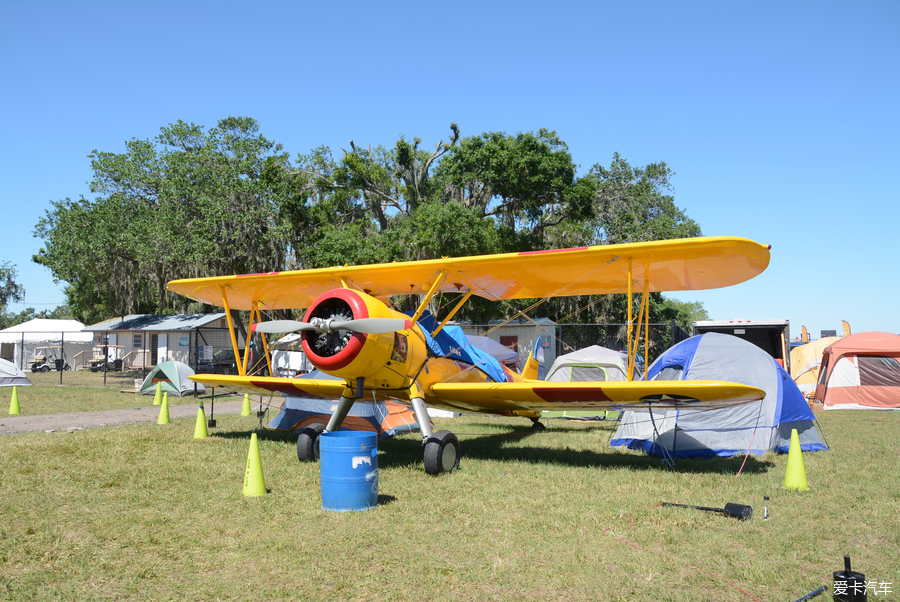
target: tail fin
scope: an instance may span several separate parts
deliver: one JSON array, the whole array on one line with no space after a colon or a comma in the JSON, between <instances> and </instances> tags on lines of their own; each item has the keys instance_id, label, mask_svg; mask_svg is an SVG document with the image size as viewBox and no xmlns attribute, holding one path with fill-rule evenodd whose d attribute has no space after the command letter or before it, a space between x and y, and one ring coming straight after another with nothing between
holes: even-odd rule
<instances>
[{"instance_id":1,"label":"tail fin","mask_svg":"<svg viewBox=\"0 0 900 602\"><path fill-rule=\"evenodd\" d=\"M543 348L540 336L534 340L534 345L520 373L523 378L528 379L535 380L539 379L540 368L543 363Z\"/></svg>"}]
</instances>

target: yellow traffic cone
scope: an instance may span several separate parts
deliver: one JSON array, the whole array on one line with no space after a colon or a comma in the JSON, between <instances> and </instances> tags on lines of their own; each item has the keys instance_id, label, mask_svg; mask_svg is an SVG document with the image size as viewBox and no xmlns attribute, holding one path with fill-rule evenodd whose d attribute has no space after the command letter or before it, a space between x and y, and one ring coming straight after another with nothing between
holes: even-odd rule
<instances>
[{"instance_id":1,"label":"yellow traffic cone","mask_svg":"<svg viewBox=\"0 0 900 602\"><path fill-rule=\"evenodd\" d=\"M13 415L21 415L21 410L17 393L17 387L14 386L12 390L8 414L12 416Z\"/></svg>"},{"instance_id":2,"label":"yellow traffic cone","mask_svg":"<svg viewBox=\"0 0 900 602\"><path fill-rule=\"evenodd\" d=\"M243 487L243 495L246 497L254 497L266 495L266 488L262 468L260 452L257 434L254 432L251 436L250 446L247 459Z\"/></svg>"},{"instance_id":3,"label":"yellow traffic cone","mask_svg":"<svg viewBox=\"0 0 900 602\"><path fill-rule=\"evenodd\" d=\"M786 489L805 491L809 489L798 433L797 429L792 429L789 451L783 487Z\"/></svg>"},{"instance_id":4,"label":"yellow traffic cone","mask_svg":"<svg viewBox=\"0 0 900 602\"><path fill-rule=\"evenodd\" d=\"M153 402L153 406L160 406L162 398L161 387L161 383L157 382L156 384Z\"/></svg>"},{"instance_id":5,"label":"yellow traffic cone","mask_svg":"<svg viewBox=\"0 0 900 602\"><path fill-rule=\"evenodd\" d=\"M157 424L160 425L170 424L170 419L168 403L168 392L164 392L161 404L157 421Z\"/></svg>"},{"instance_id":6,"label":"yellow traffic cone","mask_svg":"<svg viewBox=\"0 0 900 602\"><path fill-rule=\"evenodd\" d=\"M196 439L208 438L208 432L206 420L203 406L201 405L198 407L193 438Z\"/></svg>"},{"instance_id":7,"label":"yellow traffic cone","mask_svg":"<svg viewBox=\"0 0 900 602\"><path fill-rule=\"evenodd\" d=\"M243 401L242 408L240 416L245 417L251 415L251 407L249 398L249 394L245 393L243 396Z\"/></svg>"}]
</instances>

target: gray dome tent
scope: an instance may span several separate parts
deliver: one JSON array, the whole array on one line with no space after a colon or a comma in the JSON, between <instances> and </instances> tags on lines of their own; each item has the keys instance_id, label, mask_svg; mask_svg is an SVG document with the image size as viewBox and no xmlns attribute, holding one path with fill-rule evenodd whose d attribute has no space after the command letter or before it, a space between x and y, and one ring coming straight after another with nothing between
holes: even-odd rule
<instances>
[{"instance_id":1,"label":"gray dome tent","mask_svg":"<svg viewBox=\"0 0 900 602\"><path fill-rule=\"evenodd\" d=\"M705 333L682 341L670 348L655 361L647 373L650 380L722 380L757 386L767 393L762 401L703 412L689 409L667 410L653 410L651 421L648 411L625 410L610 445L642 450L655 455L663 455L664 449L673 457L729 456L748 452L759 455L769 451L788 452L791 428L797 428L803 452L829 449L816 425L813 414L793 380L770 355L755 345L732 335Z\"/></svg>"},{"instance_id":2,"label":"gray dome tent","mask_svg":"<svg viewBox=\"0 0 900 602\"><path fill-rule=\"evenodd\" d=\"M0 359L0 386L27 386L32 384L25 375L22 370L18 369L13 363L4 359Z\"/></svg>"},{"instance_id":3,"label":"gray dome tent","mask_svg":"<svg viewBox=\"0 0 900 602\"><path fill-rule=\"evenodd\" d=\"M548 371L544 380L554 382L589 381L627 381L627 355L598 345L592 345L557 357ZM550 418L603 419L616 419L619 413L612 410L547 410L541 412L541 416Z\"/></svg>"}]
</instances>

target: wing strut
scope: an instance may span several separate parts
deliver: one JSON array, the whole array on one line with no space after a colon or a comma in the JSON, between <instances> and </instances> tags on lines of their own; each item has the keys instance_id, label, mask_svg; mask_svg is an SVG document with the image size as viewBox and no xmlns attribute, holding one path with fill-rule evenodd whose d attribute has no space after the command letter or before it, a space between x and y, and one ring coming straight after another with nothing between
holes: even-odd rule
<instances>
[{"instance_id":1,"label":"wing strut","mask_svg":"<svg viewBox=\"0 0 900 602\"><path fill-rule=\"evenodd\" d=\"M267 336L263 333L258 333L262 342L264 352L268 369L269 376L274 376L272 364L271 353L267 341ZM256 322L262 322L262 315L259 306L259 302L256 303Z\"/></svg>"},{"instance_id":2,"label":"wing strut","mask_svg":"<svg viewBox=\"0 0 900 602\"><path fill-rule=\"evenodd\" d=\"M453 308L449 312L447 315L438 326L431 334L432 337L436 336L443 328L456 314L463 306L472 295L474 291L470 290L465 293Z\"/></svg>"},{"instance_id":3,"label":"wing strut","mask_svg":"<svg viewBox=\"0 0 900 602\"><path fill-rule=\"evenodd\" d=\"M411 321L415 324L421 316L428 304L431 300L439 287L441 285L447 274L447 270L441 270L438 274L425 296L420 303L414 314L411 318Z\"/></svg>"},{"instance_id":4,"label":"wing strut","mask_svg":"<svg viewBox=\"0 0 900 602\"><path fill-rule=\"evenodd\" d=\"M240 376L245 376L244 368L239 354L237 340L235 332L235 326L232 318L230 305L229 305L226 292L226 288L222 286L221 290L223 307L224 308L231 341L234 360Z\"/></svg>"},{"instance_id":5,"label":"wing strut","mask_svg":"<svg viewBox=\"0 0 900 602\"><path fill-rule=\"evenodd\" d=\"M248 340L245 341L245 345L242 363L242 375L246 375L248 366L250 347L251 347L250 342L252 338L253 327L256 321L255 318L255 314L257 306L257 302L254 302L251 307L248 319L248 323L246 332L248 333Z\"/></svg>"},{"instance_id":6,"label":"wing strut","mask_svg":"<svg viewBox=\"0 0 900 602\"><path fill-rule=\"evenodd\" d=\"M627 277L627 316L626 339L626 346L627 362L626 366L627 374L627 381L633 380L632 362L633 354L632 326L633 318L632 277L632 259L628 258Z\"/></svg>"},{"instance_id":7,"label":"wing strut","mask_svg":"<svg viewBox=\"0 0 900 602\"><path fill-rule=\"evenodd\" d=\"M253 326L262 321L262 317L258 301L255 301L252 305L247 325L248 339L251 339L254 332L260 337L270 376L274 375L272 371L271 358L265 334L261 332L254 331ZM245 347L242 365L243 373L245 376L248 370L250 345L250 340L245 342ZM254 371L257 364L255 362Z\"/></svg>"},{"instance_id":8,"label":"wing strut","mask_svg":"<svg viewBox=\"0 0 900 602\"><path fill-rule=\"evenodd\" d=\"M636 325L634 322L632 278L633 274L631 259L629 259L628 267L627 300L627 325L626 342L627 364L627 380L633 380L633 374L636 363L636 358L640 350L641 331L643 327L644 357L644 363L643 376L646 377L648 371L649 347L649 266L644 266L644 280L641 295L641 302L638 309Z\"/></svg>"}]
</instances>

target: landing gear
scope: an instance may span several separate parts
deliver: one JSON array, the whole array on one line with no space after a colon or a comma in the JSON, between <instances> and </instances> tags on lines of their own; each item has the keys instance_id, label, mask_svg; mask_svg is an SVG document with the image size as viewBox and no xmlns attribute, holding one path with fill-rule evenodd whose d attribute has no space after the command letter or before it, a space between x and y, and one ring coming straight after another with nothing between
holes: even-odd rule
<instances>
[{"instance_id":1,"label":"landing gear","mask_svg":"<svg viewBox=\"0 0 900 602\"><path fill-rule=\"evenodd\" d=\"M536 432L543 431L547 428L544 424L540 422L538 418L530 418L532 422L531 429Z\"/></svg>"},{"instance_id":2,"label":"landing gear","mask_svg":"<svg viewBox=\"0 0 900 602\"><path fill-rule=\"evenodd\" d=\"M459 466L460 446L457 437L451 432L444 430L433 432L431 422L424 399L419 396L412 396L411 401L423 439L423 463L427 474L436 475L446 472L451 472Z\"/></svg>"},{"instance_id":3,"label":"landing gear","mask_svg":"<svg viewBox=\"0 0 900 602\"><path fill-rule=\"evenodd\" d=\"M301 430L297 440L297 454L298 460L302 462L309 461L317 461L319 458L319 435L325 430L325 426L319 423L314 423L307 427Z\"/></svg>"},{"instance_id":4,"label":"landing gear","mask_svg":"<svg viewBox=\"0 0 900 602\"><path fill-rule=\"evenodd\" d=\"M442 430L434 433L424 441L423 458L426 473L434 475L452 471L458 467L460 456L460 447L457 437L451 432Z\"/></svg>"}]
</instances>

